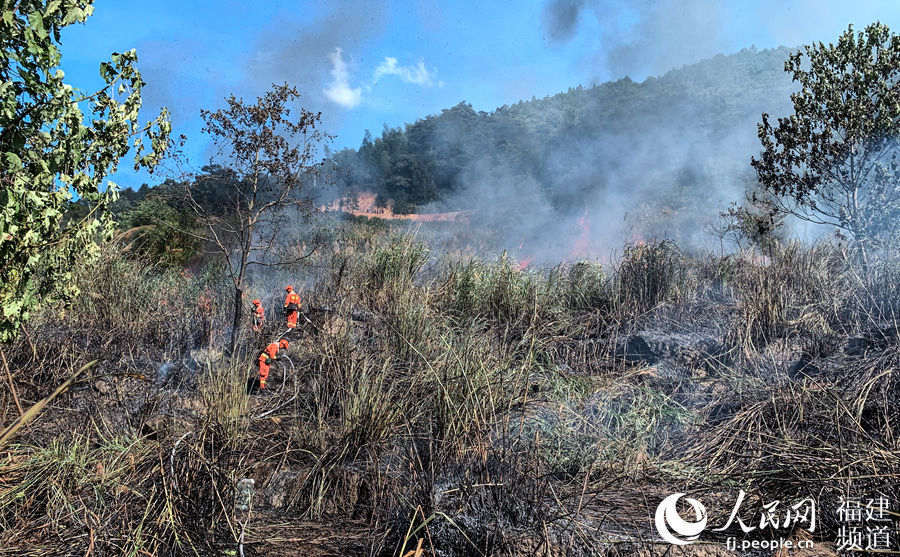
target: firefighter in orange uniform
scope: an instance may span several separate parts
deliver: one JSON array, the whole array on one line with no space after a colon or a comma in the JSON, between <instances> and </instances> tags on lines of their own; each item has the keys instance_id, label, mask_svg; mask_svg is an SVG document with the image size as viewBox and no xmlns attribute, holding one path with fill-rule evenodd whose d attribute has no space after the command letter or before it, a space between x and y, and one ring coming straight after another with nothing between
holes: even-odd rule
<instances>
[{"instance_id":1,"label":"firefighter in orange uniform","mask_svg":"<svg viewBox=\"0 0 900 557\"><path fill-rule=\"evenodd\" d=\"M286 318L286 323L288 328L292 329L296 327L301 307L301 300L299 295L294 291L293 287L289 285L285 289L287 293L284 303L284 310Z\"/></svg>"},{"instance_id":2,"label":"firefighter in orange uniform","mask_svg":"<svg viewBox=\"0 0 900 557\"><path fill-rule=\"evenodd\" d=\"M255 299L252 301L253 307L251 312L253 323L252 330L255 332L259 332L262 328L265 319L264 314L264 309L259 299Z\"/></svg>"},{"instance_id":3,"label":"firefighter in orange uniform","mask_svg":"<svg viewBox=\"0 0 900 557\"><path fill-rule=\"evenodd\" d=\"M270 369L271 363L278 360L277 356L279 349L287 350L289 346L287 339L282 339L277 342L270 343L260 354L258 360L259 368L258 372L259 386L261 390L265 388Z\"/></svg>"}]
</instances>

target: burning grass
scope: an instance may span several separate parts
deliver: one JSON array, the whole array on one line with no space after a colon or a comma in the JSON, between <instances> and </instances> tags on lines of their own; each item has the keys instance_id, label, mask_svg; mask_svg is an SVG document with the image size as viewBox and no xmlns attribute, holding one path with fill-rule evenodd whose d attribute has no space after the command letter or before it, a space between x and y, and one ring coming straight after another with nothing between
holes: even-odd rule
<instances>
[{"instance_id":1,"label":"burning grass","mask_svg":"<svg viewBox=\"0 0 900 557\"><path fill-rule=\"evenodd\" d=\"M259 341L246 334L233 358L221 354L228 305L219 300L215 269L189 276L110 256L82 274L83 295L61 322L49 313L5 350L17 394L25 406L45 396L87 361L100 362L6 446L0 464L0 544L8 554L292 555L398 555L420 546L426 555L654 554L651 515L660 498L675 491L703 492L712 500L739 485L764 500L815 495L824 510L822 540L834 535L834 503L842 493L882 494L897 499L898 456L898 258L886 254L865 278L832 246L785 246L765 262L738 254L722 258L690 256L667 242L630 246L616 265L581 262L548 269L522 269L511 259L437 258L418 240L367 229L335 238L302 272L319 279L303 292L312 324L294 336L264 395L248 396L245 382ZM237 484L244 477L256 480L248 508L236 507ZM5 424L19 413L8 389L0 397Z\"/></svg>"}]
</instances>

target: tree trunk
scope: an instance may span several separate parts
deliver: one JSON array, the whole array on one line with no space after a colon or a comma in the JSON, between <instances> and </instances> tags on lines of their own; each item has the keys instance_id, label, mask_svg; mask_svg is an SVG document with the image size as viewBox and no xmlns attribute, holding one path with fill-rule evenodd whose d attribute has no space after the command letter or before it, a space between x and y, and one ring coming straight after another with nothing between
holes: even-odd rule
<instances>
[{"instance_id":1,"label":"tree trunk","mask_svg":"<svg viewBox=\"0 0 900 557\"><path fill-rule=\"evenodd\" d=\"M863 276L868 277L869 268L868 253L868 248L867 244L869 240L866 230L859 226L857 220L854 220L852 224L853 246L856 258L861 267Z\"/></svg>"},{"instance_id":2,"label":"tree trunk","mask_svg":"<svg viewBox=\"0 0 900 557\"><path fill-rule=\"evenodd\" d=\"M858 250L863 276L868 278L869 263L868 260L868 248L867 244L869 240L868 233L861 225L859 202L858 196L859 192L859 187L854 187L852 195L852 211L851 215L852 221L852 227L855 246Z\"/></svg>"},{"instance_id":3,"label":"tree trunk","mask_svg":"<svg viewBox=\"0 0 900 557\"><path fill-rule=\"evenodd\" d=\"M234 283L235 289L234 312L229 347L229 354L234 354L240 328L244 315L243 289L248 259L251 247L251 241L253 233L253 223L248 221L246 227L241 230L242 241L240 266Z\"/></svg>"},{"instance_id":4,"label":"tree trunk","mask_svg":"<svg viewBox=\"0 0 900 557\"><path fill-rule=\"evenodd\" d=\"M236 287L235 290L234 307L234 311L229 346L229 354L233 354L235 350L239 331L244 312L243 303L243 289Z\"/></svg>"}]
</instances>

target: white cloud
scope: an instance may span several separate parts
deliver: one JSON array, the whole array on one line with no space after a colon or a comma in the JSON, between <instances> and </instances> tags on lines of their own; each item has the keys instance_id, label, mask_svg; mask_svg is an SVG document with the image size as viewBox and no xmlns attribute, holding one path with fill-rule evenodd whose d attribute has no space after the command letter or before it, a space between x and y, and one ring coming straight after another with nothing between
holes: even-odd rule
<instances>
[{"instance_id":1,"label":"white cloud","mask_svg":"<svg viewBox=\"0 0 900 557\"><path fill-rule=\"evenodd\" d=\"M390 75L395 75L400 77L405 82L422 86L430 87L435 85L434 74L426 68L422 59L415 66L400 66L397 59L393 57L386 57L382 63L376 69L373 78L373 83L377 83L382 77Z\"/></svg>"},{"instance_id":2,"label":"white cloud","mask_svg":"<svg viewBox=\"0 0 900 557\"><path fill-rule=\"evenodd\" d=\"M359 105L362 99L362 93L361 88L351 88L349 82L349 73L345 62L342 57L342 49L338 47L329 55L332 66L331 74L333 79L330 85L323 91L327 98L336 103L346 108L351 109Z\"/></svg>"},{"instance_id":3,"label":"white cloud","mask_svg":"<svg viewBox=\"0 0 900 557\"><path fill-rule=\"evenodd\" d=\"M337 47L328 56L332 66L331 73L332 79L327 88L323 90L327 98L337 104L348 109L356 108L362 101L363 93L370 94L375 84L385 76L397 76L404 82L424 87L444 87L444 82L435 80L436 73L425 66L424 61L420 60L417 64L408 66L401 66L395 57L385 57L382 63L378 65L374 71L371 82L360 87L350 87L350 73L343 57L341 48Z\"/></svg>"}]
</instances>

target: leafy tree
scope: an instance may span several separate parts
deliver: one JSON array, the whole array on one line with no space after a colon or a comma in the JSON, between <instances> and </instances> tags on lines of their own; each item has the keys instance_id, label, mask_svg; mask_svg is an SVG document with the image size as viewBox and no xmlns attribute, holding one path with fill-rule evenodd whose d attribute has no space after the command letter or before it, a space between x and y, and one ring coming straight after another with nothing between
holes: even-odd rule
<instances>
[{"instance_id":1,"label":"leafy tree","mask_svg":"<svg viewBox=\"0 0 900 557\"><path fill-rule=\"evenodd\" d=\"M198 245L196 236L192 233L196 226L194 213L189 210L182 210L176 200L167 199L166 191L147 196L136 203L119 218L119 227L121 231L115 238L123 244L123 251L166 265L182 267L188 263L196 253Z\"/></svg>"},{"instance_id":2,"label":"leafy tree","mask_svg":"<svg viewBox=\"0 0 900 557\"><path fill-rule=\"evenodd\" d=\"M254 266L276 266L293 264L303 258L304 254L285 255L279 251L278 237L286 232L291 219L306 202L299 194L304 181L308 175L317 171L319 165L312 163L319 145L331 137L316 128L322 114L301 108L295 116L290 106L300 97L297 89L286 84L275 84L252 105L233 96L226 99L226 108L215 111L200 111L205 123L204 132L209 133L219 149L224 167L211 166L207 175L217 179L217 192L222 198L228 212L214 211L202 203L211 192L200 179L186 189L187 198L207 232L202 239L216 247L223 259L234 289L233 325L230 338L230 351L234 352L242 319L245 315L244 293L248 269Z\"/></svg>"},{"instance_id":3,"label":"leafy tree","mask_svg":"<svg viewBox=\"0 0 900 557\"><path fill-rule=\"evenodd\" d=\"M812 44L791 55L784 66L801 88L791 96L795 113L773 125L767 114L763 114L758 133L762 146L760 158L751 160L761 184L778 201L780 210L811 222L831 225L850 235L860 249L865 262L867 246L874 244L883 233L896 226L900 210L900 168L898 158L898 133L900 129L900 37L879 22L856 34L851 25L839 38L836 44Z\"/></svg>"},{"instance_id":4,"label":"leafy tree","mask_svg":"<svg viewBox=\"0 0 900 557\"><path fill-rule=\"evenodd\" d=\"M60 66L60 30L67 25L84 22L93 12L92 0L22 0L0 4L0 213L0 341L9 340L38 306L73 295L72 269L79 260L94 253L102 233L112 231L107 209L116 197L117 185L103 180L117 170L120 160L134 147L134 168L154 168L169 145L170 124L165 110L145 126L138 123L143 81L135 65L138 59L134 50L111 54L110 61L99 64L105 87L87 94L66 83ZM65 209L75 199L86 209L76 218L64 220Z\"/></svg>"}]
</instances>

